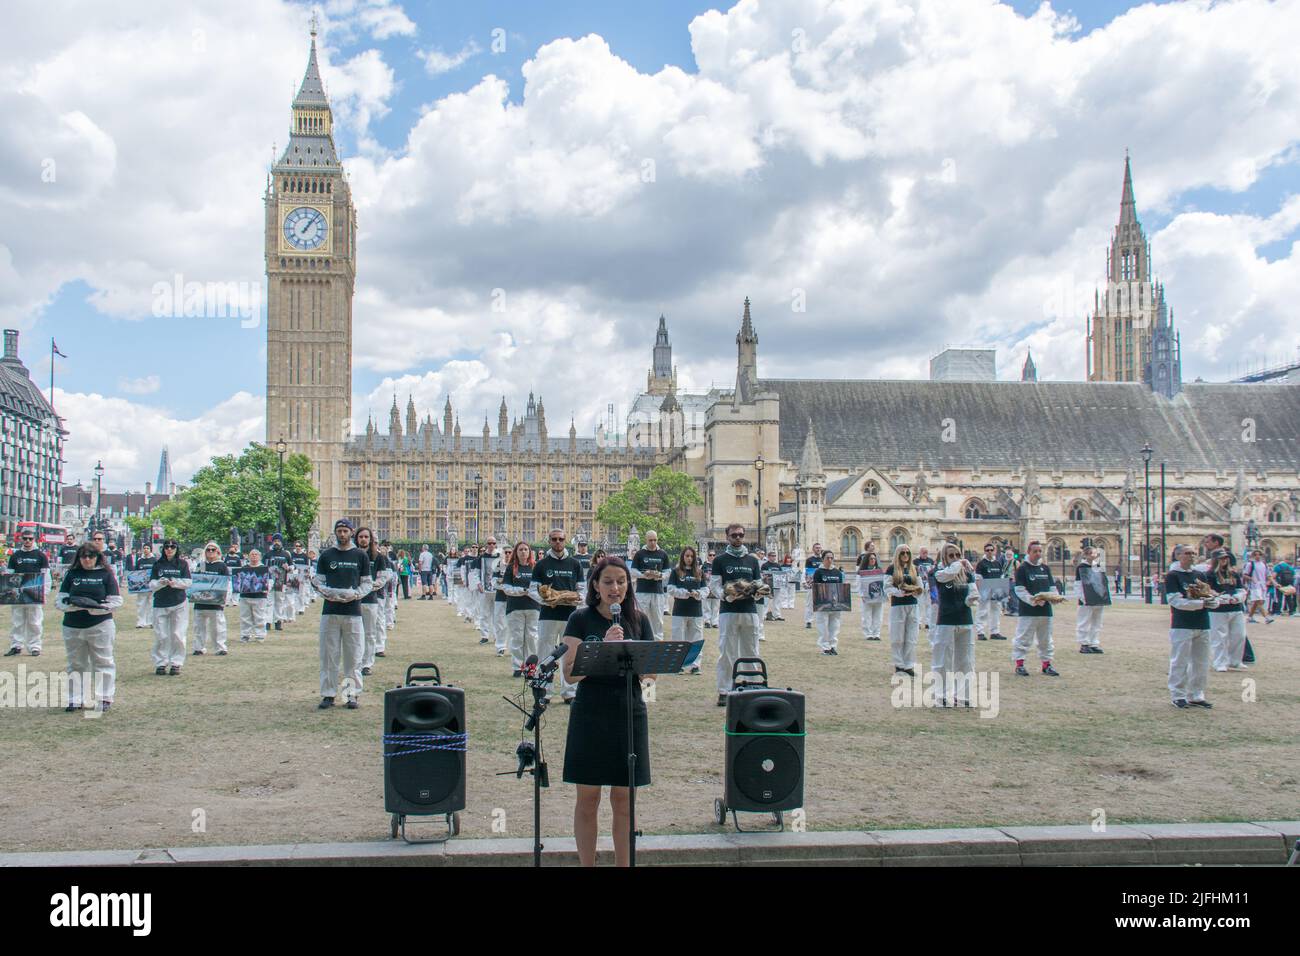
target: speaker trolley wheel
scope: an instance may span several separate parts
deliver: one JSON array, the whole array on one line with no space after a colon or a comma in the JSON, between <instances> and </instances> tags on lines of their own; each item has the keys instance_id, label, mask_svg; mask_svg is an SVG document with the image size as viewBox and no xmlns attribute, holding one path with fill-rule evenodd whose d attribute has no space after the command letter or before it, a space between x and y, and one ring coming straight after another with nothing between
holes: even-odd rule
<instances>
[{"instance_id":1,"label":"speaker trolley wheel","mask_svg":"<svg viewBox=\"0 0 1300 956\"><path fill-rule=\"evenodd\" d=\"M400 836L408 845L433 844L444 843L461 832L459 811L451 813L442 814L447 830L446 834L427 839L413 839L407 836L406 830L407 814L391 814L390 825L391 839L396 839Z\"/></svg>"}]
</instances>

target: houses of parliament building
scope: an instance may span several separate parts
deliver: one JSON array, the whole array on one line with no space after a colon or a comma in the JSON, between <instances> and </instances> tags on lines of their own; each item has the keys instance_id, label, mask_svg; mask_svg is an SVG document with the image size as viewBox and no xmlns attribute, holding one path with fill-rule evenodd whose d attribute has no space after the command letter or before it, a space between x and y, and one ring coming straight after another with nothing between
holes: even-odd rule
<instances>
[{"instance_id":1,"label":"houses of parliament building","mask_svg":"<svg viewBox=\"0 0 1300 956\"><path fill-rule=\"evenodd\" d=\"M543 539L552 525L593 539L616 538L594 520L600 505L627 482L662 464L692 476L704 503L690 513L701 543L720 540L726 524L739 520L784 553L819 542L847 557L871 540L883 551L957 541L972 552L991 539L1021 550L1033 538L1047 543L1049 560L1063 561L1086 540L1100 548L1112 569L1138 552L1146 520L1165 530L1167 549L1214 531L1230 536L1234 551L1256 544L1274 559L1300 550L1300 387L1291 384L1183 383L1178 334L1137 215L1130 164L1126 156L1119 214L1087 334L1088 381L1040 382L1029 360L1018 381L997 381L993 361L933 363L931 380L813 380L768 378L759 373L759 321L746 298L737 324L735 385L696 393L678 388L665 318L659 317L646 390L634 398L625 428L579 438L573 423L553 434L541 398L531 396L522 415L511 415L503 397L494 419L460 416L448 397L439 418L393 401L385 431L369 421L363 435L351 435L351 343L357 236L355 207L332 139L332 114L317 68L314 32L307 69L293 106L290 142L271 169L264 198L267 284L267 440L308 456L320 495L321 533L339 515L370 525L381 538L416 541Z\"/></svg>"}]
</instances>

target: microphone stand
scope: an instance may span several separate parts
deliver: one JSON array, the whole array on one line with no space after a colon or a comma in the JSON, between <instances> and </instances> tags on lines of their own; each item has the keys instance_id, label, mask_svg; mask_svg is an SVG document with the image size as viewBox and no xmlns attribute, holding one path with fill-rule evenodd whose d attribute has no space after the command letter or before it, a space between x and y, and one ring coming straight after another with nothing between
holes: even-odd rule
<instances>
[{"instance_id":1,"label":"microphone stand","mask_svg":"<svg viewBox=\"0 0 1300 956\"><path fill-rule=\"evenodd\" d=\"M541 840L541 789L549 786L547 765L542 758L541 730L542 716L547 708L546 675L539 673L538 678L526 681L533 694L533 706L531 711L526 709L507 696L502 698L526 716L525 730L531 725L534 735L534 747L535 761L534 766L526 771L533 777L533 793L534 811L533 815L534 831L533 864L535 868L541 868L541 856L544 846ZM496 775L509 775L508 771Z\"/></svg>"}]
</instances>

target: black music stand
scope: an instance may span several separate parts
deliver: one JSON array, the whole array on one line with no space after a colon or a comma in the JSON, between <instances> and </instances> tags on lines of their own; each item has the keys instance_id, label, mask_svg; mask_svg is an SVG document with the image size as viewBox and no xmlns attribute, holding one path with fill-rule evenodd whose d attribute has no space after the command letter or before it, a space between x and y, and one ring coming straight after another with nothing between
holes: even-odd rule
<instances>
[{"instance_id":1,"label":"black music stand","mask_svg":"<svg viewBox=\"0 0 1300 956\"><path fill-rule=\"evenodd\" d=\"M635 772L637 759L634 734L634 693L639 695L640 690L634 681L634 675L642 676L680 672L687 654L693 646L689 641L587 641L580 644L570 672L580 676L616 676L625 678L627 698L626 723L628 751L629 815L629 865L635 868L637 831L635 822L636 780Z\"/></svg>"}]
</instances>

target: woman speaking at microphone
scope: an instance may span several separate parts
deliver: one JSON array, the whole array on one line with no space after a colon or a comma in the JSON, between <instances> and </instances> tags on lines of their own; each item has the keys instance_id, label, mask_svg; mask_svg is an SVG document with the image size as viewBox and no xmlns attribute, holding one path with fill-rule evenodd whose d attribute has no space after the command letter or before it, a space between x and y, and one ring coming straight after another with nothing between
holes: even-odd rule
<instances>
[{"instance_id":1,"label":"woman speaking at microphone","mask_svg":"<svg viewBox=\"0 0 1300 956\"><path fill-rule=\"evenodd\" d=\"M629 866L629 802L626 718L627 708L625 679L617 676L574 676L571 671L579 646L586 641L650 640L654 638L644 615L639 612L626 563L618 556L608 556L595 563L587 588L585 606L574 611L567 622L563 637L567 651L561 661L565 677L578 687L569 720L562 781L578 785L574 816L574 832L580 864L594 867L596 860L597 821L603 786L610 786L616 866ZM639 787L651 784L646 706L639 693L640 680L634 681L633 722L634 750L637 755L635 784Z\"/></svg>"}]
</instances>

